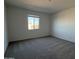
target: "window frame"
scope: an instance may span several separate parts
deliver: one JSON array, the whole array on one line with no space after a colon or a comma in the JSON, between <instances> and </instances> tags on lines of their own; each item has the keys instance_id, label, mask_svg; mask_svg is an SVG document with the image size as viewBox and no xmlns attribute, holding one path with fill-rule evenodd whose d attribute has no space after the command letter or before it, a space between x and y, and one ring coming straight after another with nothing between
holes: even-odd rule
<instances>
[{"instance_id":1,"label":"window frame","mask_svg":"<svg viewBox=\"0 0 79 59\"><path fill-rule=\"evenodd\" d=\"M30 31L35 30L39 30L40 29L40 16L36 15L29 14L27 17L27 22L28 26L27 24L27 29ZM39 18L39 29L34 29L36 28L29 30L28 24L29 26L28 21L28 17L30 17ZM35 25L35 20L34 23Z\"/></svg>"}]
</instances>

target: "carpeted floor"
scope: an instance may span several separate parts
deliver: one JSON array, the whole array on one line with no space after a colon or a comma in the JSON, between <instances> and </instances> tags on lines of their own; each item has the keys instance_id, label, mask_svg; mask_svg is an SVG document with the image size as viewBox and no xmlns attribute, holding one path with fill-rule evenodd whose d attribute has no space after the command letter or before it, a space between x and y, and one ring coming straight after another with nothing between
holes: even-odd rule
<instances>
[{"instance_id":1,"label":"carpeted floor","mask_svg":"<svg viewBox=\"0 0 79 59\"><path fill-rule=\"evenodd\" d=\"M26 40L17 42L13 43L15 42L9 44L8 48L5 54L5 57L14 57L16 59L75 59L75 44L61 39L59 39L52 37L44 37L42 38L34 39Z\"/></svg>"}]
</instances>

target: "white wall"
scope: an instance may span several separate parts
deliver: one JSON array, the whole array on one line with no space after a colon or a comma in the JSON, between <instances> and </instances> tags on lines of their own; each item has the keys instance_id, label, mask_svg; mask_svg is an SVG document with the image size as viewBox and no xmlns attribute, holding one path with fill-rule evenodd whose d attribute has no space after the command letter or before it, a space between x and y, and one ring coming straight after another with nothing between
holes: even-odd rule
<instances>
[{"instance_id":1,"label":"white wall","mask_svg":"<svg viewBox=\"0 0 79 59\"><path fill-rule=\"evenodd\" d=\"M57 13L54 15L52 15L51 26L52 27L51 29L52 33L51 31L52 36L56 36L56 37L60 38L73 42L75 42L75 12L74 8L69 8L71 9L67 9Z\"/></svg>"},{"instance_id":2,"label":"white wall","mask_svg":"<svg viewBox=\"0 0 79 59\"><path fill-rule=\"evenodd\" d=\"M44 36L50 35L50 20L49 22L50 18L49 20L49 15L45 13L34 12L29 10L24 9L12 6L8 6L8 21L9 35L9 41L14 41L26 39L30 38L34 38ZM40 29L38 30L33 31L29 31L27 27L28 23L27 25L27 18L28 14L36 15L40 16Z\"/></svg>"},{"instance_id":3,"label":"white wall","mask_svg":"<svg viewBox=\"0 0 79 59\"><path fill-rule=\"evenodd\" d=\"M7 14L8 18L8 22L9 36L9 41L13 41L22 40L30 38L34 38L44 36L46 36L52 34L50 35L55 36L59 38L67 40L73 42L75 42L75 23L74 25L75 19L74 20L75 17L74 8L67 9L59 12L53 15L52 16L50 20L50 15L45 13L37 12L32 11L21 8L16 7L12 6L8 6L7 9L8 13ZM40 29L39 30L29 31L27 27L28 26L27 22L27 18L28 14L36 15L40 16Z\"/></svg>"},{"instance_id":4,"label":"white wall","mask_svg":"<svg viewBox=\"0 0 79 59\"><path fill-rule=\"evenodd\" d=\"M7 15L6 10L6 6L4 6L4 14L5 12L4 17L4 52L5 52L8 45L8 37L7 26L7 20L6 13Z\"/></svg>"}]
</instances>

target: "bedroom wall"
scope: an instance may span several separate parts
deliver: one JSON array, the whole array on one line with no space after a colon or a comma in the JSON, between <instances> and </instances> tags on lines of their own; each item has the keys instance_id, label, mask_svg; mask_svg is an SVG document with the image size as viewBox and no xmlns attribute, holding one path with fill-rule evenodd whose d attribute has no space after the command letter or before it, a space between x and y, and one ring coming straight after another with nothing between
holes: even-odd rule
<instances>
[{"instance_id":1,"label":"bedroom wall","mask_svg":"<svg viewBox=\"0 0 79 59\"><path fill-rule=\"evenodd\" d=\"M34 38L44 36L50 35L50 22L49 18L50 18L48 14L39 12L36 12L28 10L21 8L13 6L7 6L8 14L8 21L9 35L9 41L13 41L22 40L30 38ZM31 30L33 31L28 30L28 29L27 25L28 26L27 22L27 18L28 14L36 15L40 16L40 29L38 30Z\"/></svg>"},{"instance_id":2,"label":"bedroom wall","mask_svg":"<svg viewBox=\"0 0 79 59\"><path fill-rule=\"evenodd\" d=\"M7 23L7 16L6 18L7 14L7 10L5 5L4 8L4 54L8 45L8 36Z\"/></svg>"},{"instance_id":3,"label":"bedroom wall","mask_svg":"<svg viewBox=\"0 0 79 59\"><path fill-rule=\"evenodd\" d=\"M66 9L59 12L51 16L51 20L52 18L51 23L51 35L59 38L73 42L75 42L75 8L68 8L70 9Z\"/></svg>"}]
</instances>

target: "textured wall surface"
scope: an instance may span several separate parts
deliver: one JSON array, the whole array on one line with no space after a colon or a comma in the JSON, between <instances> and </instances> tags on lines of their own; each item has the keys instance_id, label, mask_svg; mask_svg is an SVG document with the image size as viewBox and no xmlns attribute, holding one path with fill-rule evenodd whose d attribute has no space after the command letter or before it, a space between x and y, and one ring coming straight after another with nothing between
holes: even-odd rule
<instances>
[{"instance_id":1,"label":"textured wall surface","mask_svg":"<svg viewBox=\"0 0 79 59\"><path fill-rule=\"evenodd\" d=\"M50 26L49 15L44 13L35 12L21 8L16 7L12 6L8 6L7 9L8 7L8 21L9 35L9 41L14 41L26 39L30 38L34 38L44 36L50 35ZM29 31L28 28L27 17L29 14L34 15L40 16L40 29L39 30L35 30Z\"/></svg>"},{"instance_id":2,"label":"textured wall surface","mask_svg":"<svg viewBox=\"0 0 79 59\"><path fill-rule=\"evenodd\" d=\"M75 42L75 9L74 8L71 8L64 10L55 14L56 15L52 15L51 19L52 17L51 24L51 29L52 33L51 31L52 36L56 36L56 37L60 38L73 42Z\"/></svg>"}]
</instances>

